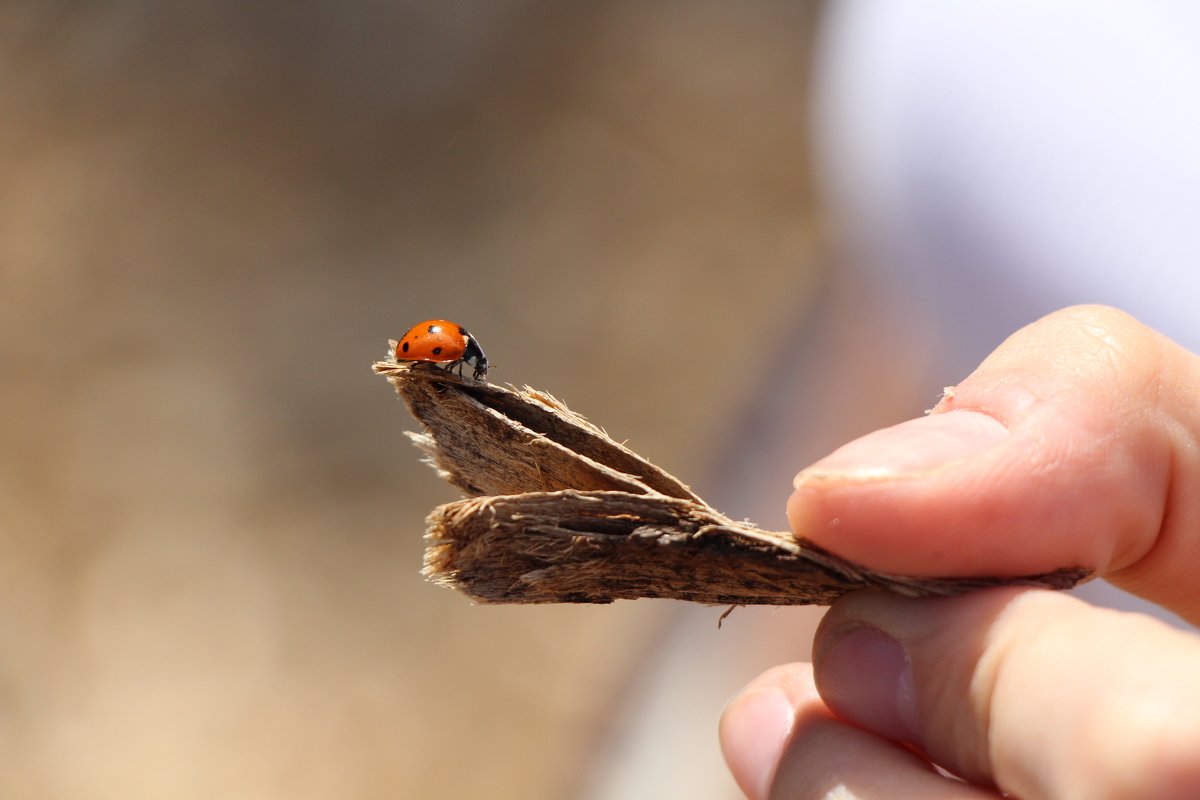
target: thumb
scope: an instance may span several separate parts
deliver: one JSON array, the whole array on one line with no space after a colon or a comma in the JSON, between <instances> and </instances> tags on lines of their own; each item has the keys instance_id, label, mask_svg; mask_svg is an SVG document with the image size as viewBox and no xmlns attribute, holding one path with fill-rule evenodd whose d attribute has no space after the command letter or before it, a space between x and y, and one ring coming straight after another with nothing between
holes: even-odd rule
<instances>
[{"instance_id":1,"label":"thumb","mask_svg":"<svg viewBox=\"0 0 1200 800\"><path fill-rule=\"evenodd\" d=\"M995 786L1020 798L1195 798L1200 796L1200 684L1194 679L1200 667L1200 638L1144 616L1097 609L1063 593L1009 588L973 592L963 597L914 599L860 592L837 602L822 621L814 641L814 679L823 701L840 717L888 739L911 742L931 761L974 784Z\"/></svg>"},{"instance_id":2,"label":"thumb","mask_svg":"<svg viewBox=\"0 0 1200 800\"><path fill-rule=\"evenodd\" d=\"M1191 579L1200 567L1200 407L1200 364L1197 357L1115 309L1087 306L1059 311L1015 333L928 415L857 439L798 474L787 510L795 532L845 557L887 572L914 575L1020 575L1079 565L1195 621L1200 618L1200 583Z\"/></svg>"}]
</instances>

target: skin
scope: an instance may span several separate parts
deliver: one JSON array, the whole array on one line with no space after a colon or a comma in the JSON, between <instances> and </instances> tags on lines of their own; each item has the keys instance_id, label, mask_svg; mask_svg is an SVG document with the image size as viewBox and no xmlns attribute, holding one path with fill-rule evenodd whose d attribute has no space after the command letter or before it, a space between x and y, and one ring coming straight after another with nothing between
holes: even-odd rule
<instances>
[{"instance_id":1,"label":"skin","mask_svg":"<svg viewBox=\"0 0 1200 800\"><path fill-rule=\"evenodd\" d=\"M748 798L891 797L970 798L1200 798L1200 637L1139 615L1094 608L1066 594L1006 587L953 598L911 599L872 593L853 594L833 606L816 633L813 664L786 664L762 674L728 704L720 724L721 745L733 774ZM1200 623L1200 359L1118 310L1091 306L1063 309L1015 333L925 417L867 435L800 472L787 509L794 529L829 549L879 570L920 575L1025 574L1078 565L1195 623Z\"/></svg>"}]
</instances>

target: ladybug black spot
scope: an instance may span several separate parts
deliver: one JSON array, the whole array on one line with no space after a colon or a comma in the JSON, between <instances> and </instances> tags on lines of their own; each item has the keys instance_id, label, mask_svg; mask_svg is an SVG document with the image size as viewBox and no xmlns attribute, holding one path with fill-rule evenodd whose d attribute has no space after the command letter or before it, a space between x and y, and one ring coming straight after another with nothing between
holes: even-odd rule
<instances>
[{"instance_id":1,"label":"ladybug black spot","mask_svg":"<svg viewBox=\"0 0 1200 800\"><path fill-rule=\"evenodd\" d=\"M460 335L466 336L469 335L467 330L463 327L459 327L459 331Z\"/></svg>"},{"instance_id":2,"label":"ladybug black spot","mask_svg":"<svg viewBox=\"0 0 1200 800\"><path fill-rule=\"evenodd\" d=\"M403 342L401 347L402 351L402 352L407 353L409 349L409 342L405 341L406 342Z\"/></svg>"},{"instance_id":3,"label":"ladybug black spot","mask_svg":"<svg viewBox=\"0 0 1200 800\"><path fill-rule=\"evenodd\" d=\"M437 347L433 348L432 353L435 355L440 355L442 351L442 347L438 346L440 347Z\"/></svg>"}]
</instances>

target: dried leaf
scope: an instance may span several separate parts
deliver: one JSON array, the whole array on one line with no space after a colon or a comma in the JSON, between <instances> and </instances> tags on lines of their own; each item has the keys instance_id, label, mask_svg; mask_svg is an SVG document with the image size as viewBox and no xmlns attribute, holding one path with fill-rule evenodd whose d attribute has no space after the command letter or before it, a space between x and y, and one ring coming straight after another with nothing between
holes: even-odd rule
<instances>
[{"instance_id":1,"label":"dried leaf","mask_svg":"<svg viewBox=\"0 0 1200 800\"><path fill-rule=\"evenodd\" d=\"M464 378L430 365L378 362L373 371L388 378L425 431L411 436L443 478L474 497L435 508L429 517L424 575L487 603L601 603L641 597L661 597L720 604L827 604L848 591L873 587L911 596L953 594L989 586L1019 584L1065 589L1087 578L1085 569L1069 569L1018 578L917 578L884 574L856 565L788 533L772 532L729 519L703 501L682 482L621 445L552 396L528 387L518 390Z\"/></svg>"}]
</instances>

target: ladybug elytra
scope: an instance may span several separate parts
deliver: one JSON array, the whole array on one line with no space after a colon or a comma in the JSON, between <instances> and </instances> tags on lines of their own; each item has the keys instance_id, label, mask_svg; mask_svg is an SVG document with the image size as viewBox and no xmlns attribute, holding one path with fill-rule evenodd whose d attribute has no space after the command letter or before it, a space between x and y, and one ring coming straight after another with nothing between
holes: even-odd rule
<instances>
[{"instance_id":1,"label":"ladybug elytra","mask_svg":"<svg viewBox=\"0 0 1200 800\"><path fill-rule=\"evenodd\" d=\"M398 342L395 351L396 361L426 362L446 365L447 370L458 364L460 376L463 363L473 363L473 377L478 381L486 376L490 363L475 338L463 327L449 320L433 319L421 322L409 329Z\"/></svg>"}]
</instances>

